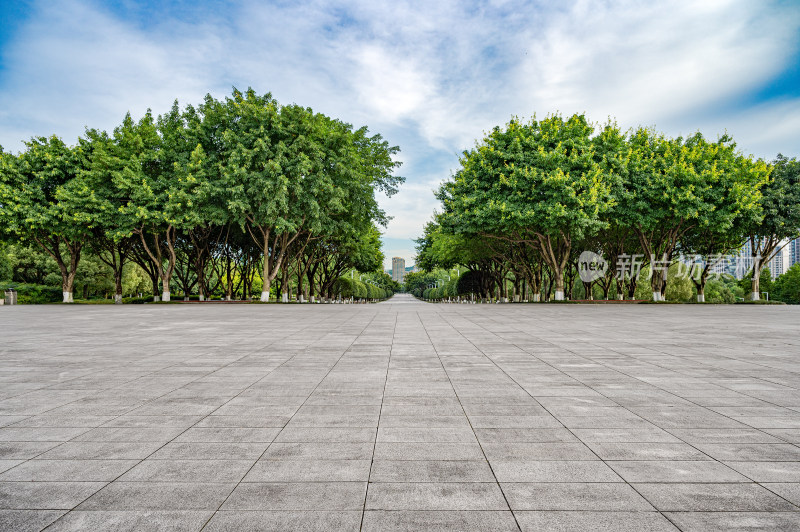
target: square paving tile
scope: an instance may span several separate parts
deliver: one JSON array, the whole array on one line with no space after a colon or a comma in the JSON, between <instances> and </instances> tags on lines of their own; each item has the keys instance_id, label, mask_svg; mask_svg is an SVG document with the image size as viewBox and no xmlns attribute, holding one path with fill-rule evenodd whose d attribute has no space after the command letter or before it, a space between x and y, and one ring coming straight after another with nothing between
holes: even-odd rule
<instances>
[{"instance_id":1,"label":"square paving tile","mask_svg":"<svg viewBox=\"0 0 800 532\"><path fill-rule=\"evenodd\" d=\"M733 483L693 483L689 484L633 484L634 488L660 511L788 511L797 510L795 506L761 486L755 484Z\"/></svg>"},{"instance_id":2,"label":"square paving tile","mask_svg":"<svg viewBox=\"0 0 800 532\"><path fill-rule=\"evenodd\" d=\"M580 511L516 511L515 515L522 531L527 532L549 531L570 532L583 532L588 530L610 532L675 532L679 530L671 522L658 512L652 511L635 512L621 511L616 512Z\"/></svg>"},{"instance_id":3,"label":"square paving tile","mask_svg":"<svg viewBox=\"0 0 800 532\"><path fill-rule=\"evenodd\" d=\"M449 483L378 483L370 484L366 502L366 509L371 510L507 510L508 506L497 484L493 483Z\"/></svg>"},{"instance_id":4,"label":"square paving tile","mask_svg":"<svg viewBox=\"0 0 800 532\"><path fill-rule=\"evenodd\" d=\"M250 510L294 510L298 511L319 510L362 510L364 505L364 494L366 490L366 482L294 482L290 483L264 482L250 482L239 484L220 509L241 511Z\"/></svg>"},{"instance_id":5,"label":"square paving tile","mask_svg":"<svg viewBox=\"0 0 800 532\"><path fill-rule=\"evenodd\" d=\"M622 483L504 483L502 486L512 510L551 510L571 511L582 510L607 511L652 511L653 507L629 485Z\"/></svg>"}]
</instances>

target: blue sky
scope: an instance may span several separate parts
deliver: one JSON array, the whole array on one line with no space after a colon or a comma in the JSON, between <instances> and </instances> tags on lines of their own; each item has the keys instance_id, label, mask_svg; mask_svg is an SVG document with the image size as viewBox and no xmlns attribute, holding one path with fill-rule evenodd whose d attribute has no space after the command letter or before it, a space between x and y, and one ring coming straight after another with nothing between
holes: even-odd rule
<instances>
[{"instance_id":1,"label":"blue sky","mask_svg":"<svg viewBox=\"0 0 800 532\"><path fill-rule=\"evenodd\" d=\"M651 125L673 136L699 131L713 138L727 130L743 152L770 159L778 153L800 156L800 5L794 0L753 2L749 0L556 2L489 1L379 2L366 0L293 2L25 0L2 2L0 18L0 145L15 152L29 136L55 133L73 143L87 125L111 130L128 111L139 117L149 108L163 113L177 97L181 103L196 103L207 93L223 98L234 86L272 93L281 103L298 103L379 133L401 147L402 175L408 179L398 195L380 202L394 218L385 231L384 246L388 265L395 254L413 262L413 241L438 205L431 191L457 167L458 155L489 129L515 116L584 112L598 123L612 116L621 126Z\"/></svg>"}]
</instances>

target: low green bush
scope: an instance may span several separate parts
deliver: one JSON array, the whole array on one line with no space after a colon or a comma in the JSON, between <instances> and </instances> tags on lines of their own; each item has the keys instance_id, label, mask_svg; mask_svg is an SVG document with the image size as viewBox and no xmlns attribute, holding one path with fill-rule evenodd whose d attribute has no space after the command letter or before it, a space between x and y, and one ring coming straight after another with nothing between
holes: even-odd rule
<instances>
[{"instance_id":1,"label":"low green bush","mask_svg":"<svg viewBox=\"0 0 800 532\"><path fill-rule=\"evenodd\" d=\"M0 297L4 297L4 292L9 289L14 289L17 293L17 304L37 304L61 302L63 299L63 294L61 288L43 285L11 282L0 283Z\"/></svg>"},{"instance_id":2,"label":"low green bush","mask_svg":"<svg viewBox=\"0 0 800 532\"><path fill-rule=\"evenodd\" d=\"M123 304L141 304L148 303L153 301L153 296L149 296L145 297L126 297L122 299Z\"/></svg>"}]
</instances>

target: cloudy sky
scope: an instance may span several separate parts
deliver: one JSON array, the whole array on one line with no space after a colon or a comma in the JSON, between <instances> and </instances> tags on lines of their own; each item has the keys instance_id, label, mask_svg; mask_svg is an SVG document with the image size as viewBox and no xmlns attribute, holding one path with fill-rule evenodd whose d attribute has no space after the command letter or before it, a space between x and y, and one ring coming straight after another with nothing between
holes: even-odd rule
<instances>
[{"instance_id":1,"label":"cloudy sky","mask_svg":"<svg viewBox=\"0 0 800 532\"><path fill-rule=\"evenodd\" d=\"M0 13L0 145L15 152L29 136L55 133L72 143L87 126L112 129L129 110L136 118L151 108L157 113L165 111L176 97L182 103L198 103L206 92L222 98L234 87L272 93L280 102L301 104L359 126L366 125L401 147L402 175L408 179L399 194L381 202L393 219L384 234L387 265L394 254L413 262L413 241L438 204L431 191L456 168L458 154L493 126L507 122L510 117L583 112L597 122L613 117L623 126L651 125L674 136L699 130L713 138L727 130L743 152L768 159L779 153L800 156L800 5L794 0L613 1L527 2L513 0L410 2L349 1L271 2L173 1L16 0L1 3Z\"/></svg>"}]
</instances>

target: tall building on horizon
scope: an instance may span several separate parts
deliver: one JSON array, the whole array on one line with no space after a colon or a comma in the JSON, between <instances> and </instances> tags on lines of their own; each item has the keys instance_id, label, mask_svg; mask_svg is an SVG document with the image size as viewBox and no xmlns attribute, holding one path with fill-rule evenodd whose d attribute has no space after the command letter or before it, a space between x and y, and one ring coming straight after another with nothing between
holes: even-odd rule
<instances>
[{"instance_id":1,"label":"tall building on horizon","mask_svg":"<svg viewBox=\"0 0 800 532\"><path fill-rule=\"evenodd\" d=\"M785 273L791 265L790 248L791 243L789 243L779 251L776 254L768 264L773 281L779 276Z\"/></svg>"},{"instance_id":2,"label":"tall building on horizon","mask_svg":"<svg viewBox=\"0 0 800 532\"><path fill-rule=\"evenodd\" d=\"M405 275L405 260L400 257L392 257L392 279L398 283L402 283Z\"/></svg>"},{"instance_id":3,"label":"tall building on horizon","mask_svg":"<svg viewBox=\"0 0 800 532\"><path fill-rule=\"evenodd\" d=\"M800 263L800 238L798 238L789 243L790 263L790 267L795 264Z\"/></svg>"},{"instance_id":4,"label":"tall building on horizon","mask_svg":"<svg viewBox=\"0 0 800 532\"><path fill-rule=\"evenodd\" d=\"M794 264L797 259L798 248L800 239L796 239L789 242L785 240L781 241L778 245L779 250L769 262L764 266L770 270L771 278L774 280L779 276L783 274ZM751 256L751 245L748 240L740 251L740 263L734 275L737 279L741 279L753 266L753 260Z\"/></svg>"}]
</instances>

